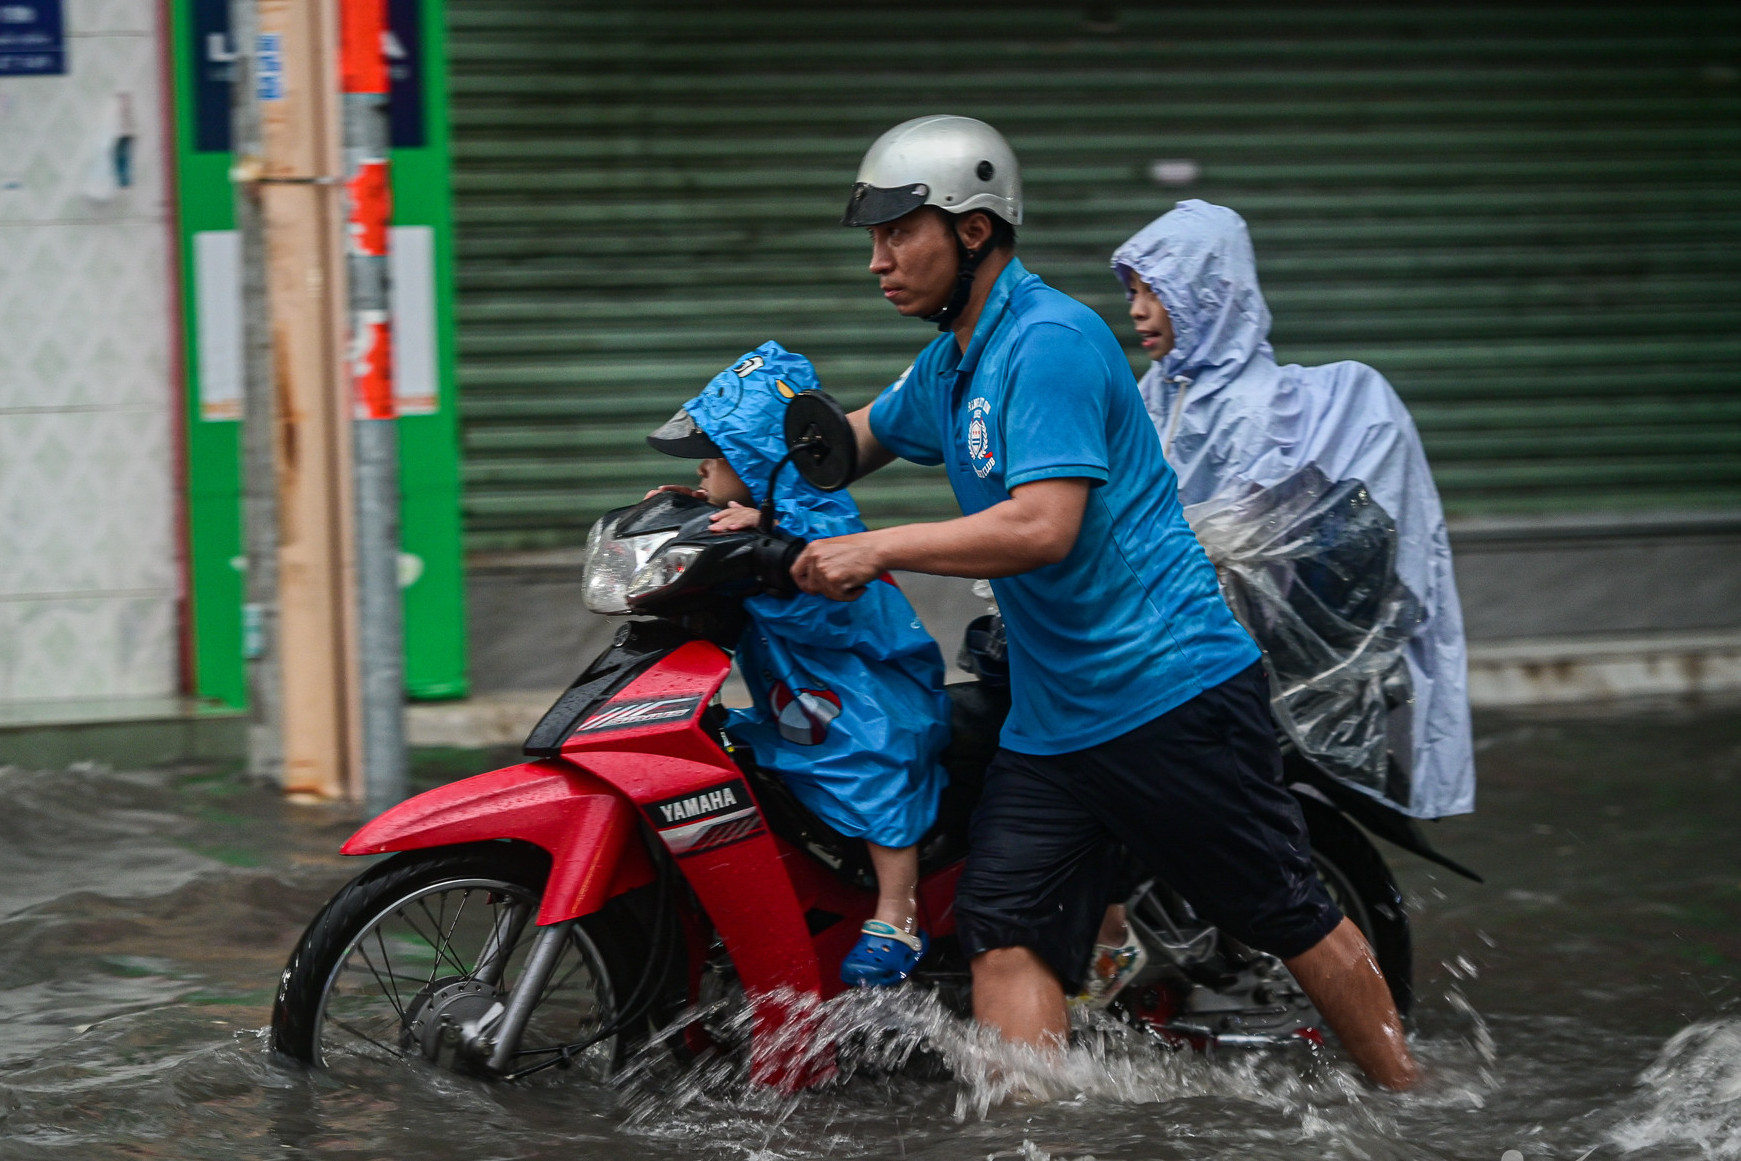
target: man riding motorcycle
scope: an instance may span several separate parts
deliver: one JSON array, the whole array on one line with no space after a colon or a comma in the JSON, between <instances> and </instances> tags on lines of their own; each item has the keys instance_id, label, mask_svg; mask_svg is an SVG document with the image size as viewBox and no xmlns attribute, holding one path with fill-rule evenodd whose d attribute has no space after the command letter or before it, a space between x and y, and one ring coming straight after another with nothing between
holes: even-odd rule
<instances>
[{"instance_id":1,"label":"man riding motorcycle","mask_svg":"<svg viewBox=\"0 0 1741 1161\"><path fill-rule=\"evenodd\" d=\"M1117 342L1097 315L1028 274L1012 252L1023 211L1017 158L992 127L965 117L918 117L889 131L865 154L843 223L870 231L873 273L898 313L935 322L944 332L878 400L852 417L866 471L899 457L946 467L964 516L947 522L893 527L811 543L792 570L803 589L847 600L889 568L991 579L1008 629L1013 707L975 819L956 906L963 948L971 958L975 1015L1013 1041L1056 1046L1068 1028L1064 997L1079 981L1114 871L1105 852L1117 840L1217 925L1282 958L1361 1067L1386 1088L1411 1088L1418 1076L1394 1006L1363 935L1338 912L1313 873L1300 809L1284 789L1259 653L1223 604L1212 568L1182 517L1174 480Z\"/></svg>"}]
</instances>

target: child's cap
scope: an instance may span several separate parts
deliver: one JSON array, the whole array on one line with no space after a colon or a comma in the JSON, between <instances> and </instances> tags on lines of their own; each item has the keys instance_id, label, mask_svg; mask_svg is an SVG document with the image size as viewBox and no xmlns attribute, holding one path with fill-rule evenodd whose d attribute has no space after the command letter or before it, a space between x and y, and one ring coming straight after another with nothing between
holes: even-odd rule
<instances>
[{"instance_id":1,"label":"child's cap","mask_svg":"<svg viewBox=\"0 0 1741 1161\"><path fill-rule=\"evenodd\" d=\"M673 416L657 429L645 437L648 444L655 450L675 457L694 459L723 458L723 452L701 429L687 410L680 408Z\"/></svg>"}]
</instances>

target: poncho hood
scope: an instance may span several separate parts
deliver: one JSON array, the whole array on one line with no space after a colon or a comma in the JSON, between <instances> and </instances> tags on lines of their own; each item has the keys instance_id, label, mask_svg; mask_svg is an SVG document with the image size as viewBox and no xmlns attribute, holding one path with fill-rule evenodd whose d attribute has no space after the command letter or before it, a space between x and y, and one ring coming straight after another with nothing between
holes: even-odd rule
<instances>
[{"instance_id":1,"label":"poncho hood","mask_svg":"<svg viewBox=\"0 0 1741 1161\"><path fill-rule=\"evenodd\" d=\"M784 409L802 391L820 387L812 362L771 340L750 351L711 379L703 391L683 405L697 425L716 444L758 505L765 500L772 471L787 454L784 439ZM855 504L845 491L826 493L806 482L790 464L780 469L775 496L780 529L809 540L865 530Z\"/></svg>"},{"instance_id":2,"label":"poncho hood","mask_svg":"<svg viewBox=\"0 0 1741 1161\"><path fill-rule=\"evenodd\" d=\"M1259 286L1254 252L1245 220L1231 209L1193 199L1179 202L1174 209L1148 225L1116 250L1111 264L1129 296L1128 275L1132 272L1150 286L1171 316L1176 345L1157 365L1159 374L1167 378L1182 376L1201 386L1236 378L1254 358L1274 361L1268 340L1272 318Z\"/></svg>"}]
</instances>

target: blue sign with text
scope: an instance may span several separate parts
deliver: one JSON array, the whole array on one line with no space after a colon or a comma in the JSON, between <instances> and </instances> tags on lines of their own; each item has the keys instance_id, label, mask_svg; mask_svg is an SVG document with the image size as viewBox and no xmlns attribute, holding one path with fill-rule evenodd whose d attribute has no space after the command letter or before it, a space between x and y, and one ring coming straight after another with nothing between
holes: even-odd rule
<instances>
[{"instance_id":1,"label":"blue sign with text","mask_svg":"<svg viewBox=\"0 0 1741 1161\"><path fill-rule=\"evenodd\" d=\"M0 0L0 77L31 75L64 75L67 70L62 0Z\"/></svg>"}]
</instances>

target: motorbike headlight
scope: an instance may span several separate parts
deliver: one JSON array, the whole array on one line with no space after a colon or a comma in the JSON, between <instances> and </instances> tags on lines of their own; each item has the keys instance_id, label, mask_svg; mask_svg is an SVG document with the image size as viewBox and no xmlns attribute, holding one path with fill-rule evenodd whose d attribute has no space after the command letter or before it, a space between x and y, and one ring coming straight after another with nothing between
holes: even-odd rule
<instances>
[{"instance_id":1,"label":"motorbike headlight","mask_svg":"<svg viewBox=\"0 0 1741 1161\"><path fill-rule=\"evenodd\" d=\"M688 569L704 553L704 547L695 545L681 545L660 553L638 569L627 587L626 596L630 601L638 600L664 589L680 580Z\"/></svg>"},{"instance_id":2,"label":"motorbike headlight","mask_svg":"<svg viewBox=\"0 0 1741 1161\"><path fill-rule=\"evenodd\" d=\"M583 580L584 602L591 611L602 614L622 614L630 612L627 600L631 583L641 568L678 533L675 529L619 538L614 534L619 518L607 516L596 523L589 534Z\"/></svg>"}]
</instances>

